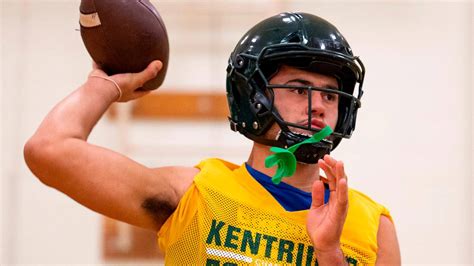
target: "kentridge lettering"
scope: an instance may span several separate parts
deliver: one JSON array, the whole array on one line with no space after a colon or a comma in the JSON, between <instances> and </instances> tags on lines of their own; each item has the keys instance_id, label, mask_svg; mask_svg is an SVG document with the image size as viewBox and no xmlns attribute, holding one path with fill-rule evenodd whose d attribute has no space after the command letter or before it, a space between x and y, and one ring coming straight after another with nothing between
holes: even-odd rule
<instances>
[{"instance_id":1,"label":"kentridge lettering","mask_svg":"<svg viewBox=\"0 0 474 266\"><path fill-rule=\"evenodd\" d=\"M313 247L304 243L295 243L294 241L244 229L213 219L206 241L207 245L214 245L218 247L223 247L246 254L258 256L262 258L266 258L284 263L290 263L298 265L318 265ZM219 261L213 259L209 265L229 265L233 263L225 262L219 264ZM351 265L357 265L358 261L350 257L346 257L347 262Z\"/></svg>"}]
</instances>

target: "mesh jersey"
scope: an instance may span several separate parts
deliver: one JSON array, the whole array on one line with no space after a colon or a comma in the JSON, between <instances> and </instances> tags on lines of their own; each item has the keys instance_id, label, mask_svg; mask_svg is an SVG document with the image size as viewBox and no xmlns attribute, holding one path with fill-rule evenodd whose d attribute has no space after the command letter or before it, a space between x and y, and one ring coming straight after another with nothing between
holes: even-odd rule
<instances>
[{"instance_id":1,"label":"mesh jersey","mask_svg":"<svg viewBox=\"0 0 474 266\"><path fill-rule=\"evenodd\" d=\"M201 171L196 176L193 183L181 200L176 210L168 219L158 233L158 244L165 254L165 263L171 265L240 265L244 264L257 265L317 265L315 252L305 228L307 210L291 212L286 211L247 171L245 165L239 166L217 159L209 159L201 162L198 166ZM388 210L361 193L351 189L349 193L349 208L341 239L342 250L349 264L368 265L375 264L377 248L377 234L380 215L390 216Z\"/></svg>"}]
</instances>

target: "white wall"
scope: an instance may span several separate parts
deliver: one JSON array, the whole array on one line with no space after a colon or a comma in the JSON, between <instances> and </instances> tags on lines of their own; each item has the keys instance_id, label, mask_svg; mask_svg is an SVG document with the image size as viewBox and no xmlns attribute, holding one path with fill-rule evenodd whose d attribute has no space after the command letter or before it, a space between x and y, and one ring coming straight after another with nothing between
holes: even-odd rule
<instances>
[{"instance_id":1,"label":"white wall","mask_svg":"<svg viewBox=\"0 0 474 266\"><path fill-rule=\"evenodd\" d=\"M368 70L362 108L359 114L357 128L352 139L344 141L333 155L345 161L351 185L389 207L395 219L402 250L403 262L407 264L469 264L473 263L472 220L472 85L473 7L470 1L448 2L333 2L325 1L318 3L307 1L246 1L246 13L238 1L207 1L193 7L190 2L160 1L157 5L168 27L171 44L171 56L169 73L163 89L223 89L228 52L245 30L261 18L275 13L281 9L302 10L320 15L337 25L363 60ZM13 1L2 1L1 20L2 25L1 44L1 164L1 264L34 263L49 264L100 263L100 217L55 191L44 186L28 172L22 158L22 146L54 104L82 83L90 68L90 60L81 42L78 27L78 1ZM173 122L133 122L129 128L130 156L148 165L175 163L180 151L187 154L185 164L193 164L203 156L222 156L240 164L244 159L250 144L238 135L227 130L226 123L197 125L191 123L180 125ZM91 142L115 149L122 149L116 125L104 119L95 129ZM203 145L192 149L186 144L175 144L166 136L168 132L182 137L201 136ZM208 11L210 7L229 7L232 11ZM189 50L182 43L192 39L195 49ZM216 47L210 47L215 41L221 43ZM208 25L219 25L210 31ZM158 161L166 153L166 161Z\"/></svg>"},{"instance_id":2,"label":"white wall","mask_svg":"<svg viewBox=\"0 0 474 266\"><path fill-rule=\"evenodd\" d=\"M77 27L77 11L74 3L49 2L10 1L2 3L2 41L3 45L2 56L3 77L2 84L2 125L4 150L2 150L4 167L2 174L3 189L5 201L1 209L8 211L2 216L5 226L2 231L2 249L6 263L61 263L68 262L85 263L98 262L100 253L99 244L99 217L53 190L42 185L27 169L23 161L22 147L27 138L32 134L49 109L82 81L90 62L80 42L79 32L75 31ZM97 134L104 135L104 125L99 125Z\"/></svg>"}]
</instances>

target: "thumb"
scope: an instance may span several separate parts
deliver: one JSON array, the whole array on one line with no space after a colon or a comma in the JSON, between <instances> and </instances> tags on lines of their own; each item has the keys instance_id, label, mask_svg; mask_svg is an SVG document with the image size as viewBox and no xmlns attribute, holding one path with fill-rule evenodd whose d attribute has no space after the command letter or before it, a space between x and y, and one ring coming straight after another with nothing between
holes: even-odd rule
<instances>
[{"instance_id":1,"label":"thumb","mask_svg":"<svg viewBox=\"0 0 474 266\"><path fill-rule=\"evenodd\" d=\"M148 81L156 77L157 75L161 70L163 66L163 64L160 60L156 60L154 61L153 61L148 65L146 69L145 69L141 72L135 74L136 81L142 86L144 84Z\"/></svg>"}]
</instances>

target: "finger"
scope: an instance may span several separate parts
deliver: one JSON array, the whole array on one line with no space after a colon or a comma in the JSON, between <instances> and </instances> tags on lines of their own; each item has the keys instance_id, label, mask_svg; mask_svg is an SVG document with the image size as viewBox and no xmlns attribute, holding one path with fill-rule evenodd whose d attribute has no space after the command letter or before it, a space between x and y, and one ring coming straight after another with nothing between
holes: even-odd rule
<instances>
[{"instance_id":1,"label":"finger","mask_svg":"<svg viewBox=\"0 0 474 266\"><path fill-rule=\"evenodd\" d=\"M335 176L335 169L334 169L324 161L323 160L319 160L318 163L319 167L323 169L326 174L328 179L330 178L334 178Z\"/></svg>"},{"instance_id":2,"label":"finger","mask_svg":"<svg viewBox=\"0 0 474 266\"><path fill-rule=\"evenodd\" d=\"M325 172L327 179L330 192L332 192L336 190L336 179L334 174L331 168L325 161L321 160L319 160L318 163L319 167Z\"/></svg>"},{"instance_id":3,"label":"finger","mask_svg":"<svg viewBox=\"0 0 474 266\"><path fill-rule=\"evenodd\" d=\"M148 65L146 69L145 69L141 72L133 74L134 76L134 80L138 86L136 87L140 87L148 81L155 77L159 72L162 69L163 65L161 61L157 60L155 60Z\"/></svg>"},{"instance_id":4,"label":"finger","mask_svg":"<svg viewBox=\"0 0 474 266\"><path fill-rule=\"evenodd\" d=\"M340 182L338 181L342 179L347 179L347 177L345 173L344 166L343 162L342 161L338 161L336 164L335 169L336 182Z\"/></svg>"},{"instance_id":5,"label":"finger","mask_svg":"<svg viewBox=\"0 0 474 266\"><path fill-rule=\"evenodd\" d=\"M337 187L336 192L337 197L336 212L339 217L345 217L346 211L347 213L348 203L348 186L347 177L345 173L343 161L338 161L335 166L336 178Z\"/></svg>"},{"instance_id":6,"label":"finger","mask_svg":"<svg viewBox=\"0 0 474 266\"><path fill-rule=\"evenodd\" d=\"M334 167L335 167L335 166L337 162L337 160L336 160L332 157L330 155L326 154L323 158L324 160L329 166Z\"/></svg>"},{"instance_id":7,"label":"finger","mask_svg":"<svg viewBox=\"0 0 474 266\"><path fill-rule=\"evenodd\" d=\"M325 177L320 175L320 179L322 182L327 184L329 182L327 178Z\"/></svg>"},{"instance_id":8,"label":"finger","mask_svg":"<svg viewBox=\"0 0 474 266\"><path fill-rule=\"evenodd\" d=\"M347 179L343 178L338 181L337 188L337 203L336 212L339 217L344 217L345 219L346 212L347 214L348 202L348 188Z\"/></svg>"},{"instance_id":9,"label":"finger","mask_svg":"<svg viewBox=\"0 0 474 266\"><path fill-rule=\"evenodd\" d=\"M134 92L134 96L138 98L138 97L142 97L152 92L151 90L135 90Z\"/></svg>"},{"instance_id":10,"label":"finger","mask_svg":"<svg viewBox=\"0 0 474 266\"><path fill-rule=\"evenodd\" d=\"M321 180L317 180L313 183L312 188L312 202L311 207L312 209L317 208L323 205L324 203L324 185L322 181Z\"/></svg>"}]
</instances>

